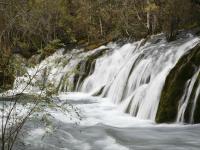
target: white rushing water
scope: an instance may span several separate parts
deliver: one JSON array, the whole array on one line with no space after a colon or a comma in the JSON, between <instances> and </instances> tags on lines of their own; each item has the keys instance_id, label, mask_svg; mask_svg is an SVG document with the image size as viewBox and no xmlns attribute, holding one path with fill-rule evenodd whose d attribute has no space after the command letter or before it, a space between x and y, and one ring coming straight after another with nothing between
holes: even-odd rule
<instances>
[{"instance_id":1,"label":"white rushing water","mask_svg":"<svg viewBox=\"0 0 200 150\"><path fill-rule=\"evenodd\" d=\"M199 74L200 70L200 69L198 69L191 79L187 82L186 87L184 93L184 94L181 99L179 106L179 109L177 118L177 122L184 122L184 116L189 100L189 99L191 96L192 91L195 83ZM192 124L193 120L193 117L195 109L197 98L199 93L199 89L197 89L195 96L194 102L192 108L192 113L190 121Z\"/></svg>"},{"instance_id":2,"label":"white rushing water","mask_svg":"<svg viewBox=\"0 0 200 150\"><path fill-rule=\"evenodd\" d=\"M62 93L58 96L61 102L65 103L65 102L73 104L74 107L77 107L82 120L76 119L76 115L72 115L74 119L70 120L68 115L55 110L49 110L49 120L51 120L51 125L46 127L39 122L33 121L27 122L24 129L28 131L28 134L23 133L23 144L18 144L13 148L16 150L84 150L152 150L156 149L161 150L186 150L190 149L194 150L198 150L200 146L200 125L188 125L182 126L175 124L164 124L156 125L153 121L138 119L122 112L117 108L118 106L114 104L106 98L94 97L88 94L79 93Z\"/></svg>"},{"instance_id":3,"label":"white rushing water","mask_svg":"<svg viewBox=\"0 0 200 150\"><path fill-rule=\"evenodd\" d=\"M128 112L132 115L142 119L146 119L155 120L156 115L162 89L166 78L169 72L177 62L182 55L184 54L198 43L199 43L199 38L190 38L183 42L180 39L180 43L172 43L168 44L165 40L159 42L155 44L149 43L144 44L146 45L141 45L142 41L131 44L127 44L116 50L110 55L101 58L97 60L95 67L94 73L85 80L82 87L82 91L85 92L91 93L95 90L100 89L104 86L104 90L102 95L108 98L115 103L119 104L122 110Z\"/></svg>"},{"instance_id":4,"label":"white rushing water","mask_svg":"<svg viewBox=\"0 0 200 150\"><path fill-rule=\"evenodd\" d=\"M194 102L192 106L192 110L191 113L192 111L190 119L190 123L191 123L195 122L193 121L195 108L196 108L197 99L200 94L200 84L199 84L196 91L194 99ZM200 71L199 70L199 72L200 72Z\"/></svg>"},{"instance_id":5,"label":"white rushing water","mask_svg":"<svg viewBox=\"0 0 200 150\"><path fill-rule=\"evenodd\" d=\"M36 121L29 120L26 124L24 130L29 131L24 137L24 144L17 143L15 150L47 150L51 149L56 150L150 150L154 149L165 150L187 150L189 149L198 150L200 146L199 129L200 125L190 125L182 126L179 124L156 124L155 119L159 103L161 92L168 74L176 64L180 58L200 42L200 38L188 35L173 42L168 43L162 34L150 37L147 41L143 40L137 42L125 44L122 46L112 43L90 51L78 50L75 49L65 53L63 49L58 51L33 68L28 68L25 75L16 79L13 89L7 92L7 94L26 93L30 94L39 93L45 93L56 90L59 93L55 97L59 99L59 104L70 104L77 108L81 119L76 114L72 108L70 111L72 116L54 109L47 108L48 116L52 123L52 127L47 127ZM198 67L196 72L191 79L189 79L184 88L185 90L179 105L179 112L177 118L178 123L184 121L184 114L191 94L200 70ZM198 97L200 93L200 85L198 85L195 92L191 112L190 121L192 124Z\"/></svg>"},{"instance_id":6,"label":"white rushing water","mask_svg":"<svg viewBox=\"0 0 200 150\"><path fill-rule=\"evenodd\" d=\"M44 60L39 64L32 68L27 68L27 72L24 76L20 77L18 77L15 81L13 89L7 92L18 93L40 93L42 89L44 86L43 85L47 86L49 88L54 88L58 89L58 92L64 91L68 91L72 90L73 82L74 77L77 72L78 74L77 66L80 62L96 52L102 51L103 50L107 48L112 48L112 44L106 47L102 46L92 51L86 52L82 51L84 50L79 50L75 49L65 54L62 53L64 53L64 49L59 50Z\"/></svg>"},{"instance_id":7,"label":"white rushing water","mask_svg":"<svg viewBox=\"0 0 200 150\"><path fill-rule=\"evenodd\" d=\"M141 41L133 43L129 43L122 46L121 47L116 44L109 44L88 52L73 50L63 55L63 49L57 52L43 61L35 67L28 70L28 75L23 76L16 79L14 87L15 92L23 91L29 93L41 91L41 85L47 85L48 88L54 88L58 90L58 92L64 92L76 90L93 95L97 93L101 94L101 97L105 97L114 103L119 105L119 109L141 119L146 119L154 121L155 119L159 103L161 92L165 82L165 80L170 71L184 54L189 50L194 47L200 42L200 38L189 35L174 42L168 43L162 34L160 35L152 36L147 42ZM84 70L79 71L81 67L87 68L87 65L83 66L83 60L86 60L95 54L95 53L106 50L101 56L94 59L91 63L95 64L94 69L89 68L89 72L83 80L79 78L75 84L76 74L80 76L85 74ZM183 116L193 86L194 86L199 70L191 80L189 91L187 89L185 93L189 92L187 98L181 101L183 104L180 109L177 121L183 121L180 116ZM32 84L26 87L26 82L32 78ZM197 97L199 93L197 89Z\"/></svg>"}]
</instances>

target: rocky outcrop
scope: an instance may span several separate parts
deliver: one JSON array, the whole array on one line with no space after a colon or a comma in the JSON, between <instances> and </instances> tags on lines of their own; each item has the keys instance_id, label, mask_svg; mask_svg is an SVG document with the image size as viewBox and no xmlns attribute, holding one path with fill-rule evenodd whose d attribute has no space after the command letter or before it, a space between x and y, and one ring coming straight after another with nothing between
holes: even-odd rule
<instances>
[{"instance_id":1,"label":"rocky outcrop","mask_svg":"<svg viewBox=\"0 0 200 150\"><path fill-rule=\"evenodd\" d=\"M96 59L100 57L105 54L105 53L108 49L109 48L105 48L103 49L102 49L98 51L97 51L91 55L90 55L83 60L78 64L76 69L78 70L78 71L75 76L74 79L74 91L76 91L80 85L81 85L85 78L92 74L94 70L95 66Z\"/></svg>"},{"instance_id":2,"label":"rocky outcrop","mask_svg":"<svg viewBox=\"0 0 200 150\"><path fill-rule=\"evenodd\" d=\"M195 72L199 69L200 65L200 44L199 44L182 57L171 71L168 76L165 82L161 95L161 97L158 109L156 118L156 122L160 123L167 122L173 122L175 121L177 116L179 103L184 93L184 91L186 84L189 79L191 79ZM194 98L197 88L200 83L200 74L199 74L197 79L192 90L192 94L190 96L188 104L186 110L184 114L184 122L187 122L186 123L190 121L191 113L192 106L194 102ZM196 108L194 112L194 123L199 123L200 121L200 95L198 95L197 99Z\"/></svg>"}]
</instances>

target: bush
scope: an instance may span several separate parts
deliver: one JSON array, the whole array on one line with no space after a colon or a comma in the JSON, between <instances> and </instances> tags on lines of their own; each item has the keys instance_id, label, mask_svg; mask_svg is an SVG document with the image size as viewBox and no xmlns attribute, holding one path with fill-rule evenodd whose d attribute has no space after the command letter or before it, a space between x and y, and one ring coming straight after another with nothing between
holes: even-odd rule
<instances>
[{"instance_id":1,"label":"bush","mask_svg":"<svg viewBox=\"0 0 200 150\"><path fill-rule=\"evenodd\" d=\"M41 50L41 54L42 58L43 59L49 56L55 52L57 52L55 51L65 46L61 41L62 40L56 39L54 40L49 42L46 46L47 47L45 47Z\"/></svg>"}]
</instances>

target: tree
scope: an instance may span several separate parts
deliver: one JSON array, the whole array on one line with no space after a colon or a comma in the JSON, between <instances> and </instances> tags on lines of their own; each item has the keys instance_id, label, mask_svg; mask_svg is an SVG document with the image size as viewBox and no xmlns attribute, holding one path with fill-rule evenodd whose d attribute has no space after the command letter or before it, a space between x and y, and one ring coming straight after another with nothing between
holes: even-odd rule
<instances>
[{"instance_id":1,"label":"tree","mask_svg":"<svg viewBox=\"0 0 200 150\"><path fill-rule=\"evenodd\" d=\"M12 50L16 51L20 51L21 54L27 58L29 58L34 54L38 53L38 49L42 49L51 41L58 39L67 45L78 45L84 43L83 45L94 43L98 43L124 38L132 38L137 39L146 37L148 35L155 34L159 32L165 32L169 40L175 39L178 30L183 29L190 29L199 26L199 0L94 0L47 0L30 0L26 1L22 0L7 0L0 3L2 13L0 15L1 23L0 21L1 40L1 44L6 45Z\"/></svg>"},{"instance_id":2,"label":"tree","mask_svg":"<svg viewBox=\"0 0 200 150\"><path fill-rule=\"evenodd\" d=\"M164 2L162 6L163 8L163 10L162 15L164 19L163 20L163 30L166 31L168 36L167 36L169 40L172 40L176 38L177 31L182 28L184 28L184 26L188 26L188 24L191 24L191 19L193 14L192 12L192 8L191 1L187 0L168 0Z\"/></svg>"}]
</instances>

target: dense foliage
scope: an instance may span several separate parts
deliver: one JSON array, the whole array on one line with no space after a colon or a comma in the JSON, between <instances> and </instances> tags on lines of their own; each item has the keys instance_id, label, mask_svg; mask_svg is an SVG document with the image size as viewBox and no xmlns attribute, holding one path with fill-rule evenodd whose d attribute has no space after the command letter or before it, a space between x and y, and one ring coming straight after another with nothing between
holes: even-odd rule
<instances>
[{"instance_id":1,"label":"dense foliage","mask_svg":"<svg viewBox=\"0 0 200 150\"><path fill-rule=\"evenodd\" d=\"M8 45L16 51L21 51L25 50L23 54L28 57L30 53L34 53L39 49L45 46L50 41L57 39L61 40L64 44L79 43L91 43L95 41L106 40L110 40L120 38L141 38L153 33L162 32L162 31L168 33L169 39L175 38L177 29L190 28L198 26L199 14L199 0L55 0L1 0L0 4L1 8L0 18L1 20L0 24L1 44Z\"/></svg>"}]
</instances>

